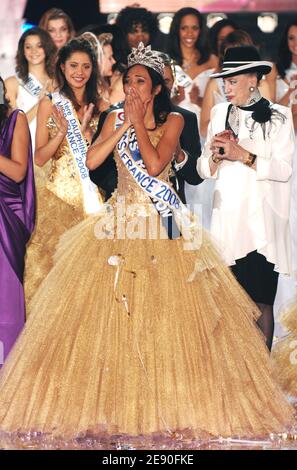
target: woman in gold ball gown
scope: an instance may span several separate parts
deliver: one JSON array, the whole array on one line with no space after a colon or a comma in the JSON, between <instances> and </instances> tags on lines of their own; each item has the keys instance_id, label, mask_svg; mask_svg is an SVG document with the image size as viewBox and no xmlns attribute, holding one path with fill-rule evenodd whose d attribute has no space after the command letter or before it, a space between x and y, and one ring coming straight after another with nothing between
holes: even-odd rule
<instances>
[{"instance_id":1,"label":"woman in gold ball gown","mask_svg":"<svg viewBox=\"0 0 297 470\"><path fill-rule=\"evenodd\" d=\"M59 91L43 98L40 103L38 110L35 159L35 163L41 167L47 166L46 177L43 179L39 178L37 184L37 222L35 231L27 250L25 281L26 300L28 304L39 286L50 270L53 264L53 255L60 236L67 230L85 218L89 214L84 188L73 150L73 136L75 128L77 138L84 141L85 151L97 126L99 114L98 107L99 97L97 91L98 66L96 57L90 45L87 41L72 40L59 51L58 60L56 66L56 75ZM72 126L66 121L67 114L65 110L70 110L72 122L77 122L77 127ZM103 201L96 187L98 207ZM62 99L65 105L62 110Z\"/></svg>"},{"instance_id":2,"label":"woman in gold ball gown","mask_svg":"<svg viewBox=\"0 0 297 470\"><path fill-rule=\"evenodd\" d=\"M3 368L0 378L0 444L7 448L37 447L42 448L111 448L120 442L131 447L156 448L185 444L195 445L214 436L259 438L277 432L286 432L294 426L293 412L272 376L270 360L262 335L255 326L259 311L236 281L204 233L200 245L191 250L187 249L183 238L169 240L162 223L157 237L152 219L159 221L159 213L154 209L150 193L159 183L172 200L176 202L168 184L171 157L176 151L179 155L178 142L184 119L178 114L170 112L170 102L166 93L158 56L141 45L129 58L130 66L124 75L125 109L109 114L99 137L88 153L88 168L96 168L116 146L115 156L119 178L118 187L109 205L104 207L100 214L88 218L62 235L55 257L53 268L33 298L28 322ZM197 234L197 229L189 223L183 232Z\"/></svg>"}]
</instances>

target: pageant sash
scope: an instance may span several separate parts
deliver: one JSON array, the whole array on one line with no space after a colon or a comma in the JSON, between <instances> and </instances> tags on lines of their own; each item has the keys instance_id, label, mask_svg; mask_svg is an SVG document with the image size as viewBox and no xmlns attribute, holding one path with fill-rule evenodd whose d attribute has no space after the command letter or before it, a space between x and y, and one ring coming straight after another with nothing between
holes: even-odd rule
<instances>
[{"instance_id":1,"label":"pageant sash","mask_svg":"<svg viewBox=\"0 0 297 470\"><path fill-rule=\"evenodd\" d=\"M178 86L186 88L192 85L193 81L179 65L175 65L175 82Z\"/></svg>"},{"instance_id":2,"label":"pageant sash","mask_svg":"<svg viewBox=\"0 0 297 470\"><path fill-rule=\"evenodd\" d=\"M182 202L177 194L172 187L165 182L155 177L150 176L147 172L139 150L136 135L133 127L124 134L117 145L117 150L125 168L127 169L137 184L147 195L151 199L152 203L162 218L167 218L172 220L172 228L168 230L168 234L169 238L178 238L180 235L179 231L187 241L197 241L201 234L196 216L192 214ZM116 128L120 126L124 120L124 114L123 110L118 110L116 117ZM175 221L177 225L178 230L174 228Z\"/></svg>"},{"instance_id":3,"label":"pageant sash","mask_svg":"<svg viewBox=\"0 0 297 470\"><path fill-rule=\"evenodd\" d=\"M56 92L52 96L53 103L63 109L64 116L68 122L67 141L70 152L76 165L82 187L83 195L84 207L86 214L92 214L100 211L102 205L102 201L97 188L95 184L90 180L88 168L86 166L86 162L87 146L83 135L80 128L80 124L77 116L69 99Z\"/></svg>"},{"instance_id":4,"label":"pageant sash","mask_svg":"<svg viewBox=\"0 0 297 470\"><path fill-rule=\"evenodd\" d=\"M40 93L43 87L42 84L38 81L36 77L35 77L30 73L29 72L28 79L26 82L20 81L21 86L30 94L34 97L39 98Z\"/></svg>"}]
</instances>

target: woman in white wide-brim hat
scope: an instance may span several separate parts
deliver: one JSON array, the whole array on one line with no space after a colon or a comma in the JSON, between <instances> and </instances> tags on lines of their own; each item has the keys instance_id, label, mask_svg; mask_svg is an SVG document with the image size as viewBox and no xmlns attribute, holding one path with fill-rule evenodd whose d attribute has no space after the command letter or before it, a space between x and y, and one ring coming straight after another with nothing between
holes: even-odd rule
<instances>
[{"instance_id":1,"label":"woman in white wide-brim hat","mask_svg":"<svg viewBox=\"0 0 297 470\"><path fill-rule=\"evenodd\" d=\"M211 232L220 247L223 256L240 283L263 312L258 322L266 338L267 347L271 348L274 327L273 308L279 273L287 274L291 272L291 241L289 229L289 206L291 187L292 162L294 151L294 133L291 110L278 104L273 104L261 97L258 87L261 77L270 71L272 66L270 62L262 61L256 48L252 46L241 46L227 49L221 73L212 74L212 78L223 77L226 95L229 103L221 103L213 107L208 132L206 144L198 163L198 172L202 178L216 178L211 225Z\"/></svg>"}]
</instances>

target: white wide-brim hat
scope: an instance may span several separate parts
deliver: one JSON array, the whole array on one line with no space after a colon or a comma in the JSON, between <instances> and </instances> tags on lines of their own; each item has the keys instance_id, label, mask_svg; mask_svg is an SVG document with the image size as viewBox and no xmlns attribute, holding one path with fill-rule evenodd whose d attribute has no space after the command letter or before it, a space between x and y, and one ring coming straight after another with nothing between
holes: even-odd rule
<instances>
[{"instance_id":1,"label":"white wide-brim hat","mask_svg":"<svg viewBox=\"0 0 297 470\"><path fill-rule=\"evenodd\" d=\"M272 67L272 63L268 61L262 61L259 54L258 50L253 46L240 46L228 48L225 54L223 61L222 68L221 72L215 73L209 76L210 78L229 77L247 73L257 72L261 75L267 74L271 71Z\"/></svg>"}]
</instances>

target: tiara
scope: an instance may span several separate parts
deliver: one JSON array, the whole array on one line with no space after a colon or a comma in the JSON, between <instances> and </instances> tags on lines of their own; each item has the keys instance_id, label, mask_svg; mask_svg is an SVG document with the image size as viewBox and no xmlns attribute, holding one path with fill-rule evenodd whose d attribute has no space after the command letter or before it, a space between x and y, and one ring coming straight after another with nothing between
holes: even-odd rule
<instances>
[{"instance_id":1,"label":"tiara","mask_svg":"<svg viewBox=\"0 0 297 470\"><path fill-rule=\"evenodd\" d=\"M128 67L130 67L137 64L142 65L149 67L153 69L163 77L164 75L164 63L161 57L159 52L152 50L149 44L146 48L142 42L140 42L137 48L132 48L132 52L128 55Z\"/></svg>"},{"instance_id":2,"label":"tiara","mask_svg":"<svg viewBox=\"0 0 297 470\"><path fill-rule=\"evenodd\" d=\"M111 43L113 39L113 37L112 33L110 33L106 32L108 33L103 33L99 34L98 39L100 43L102 46L107 45Z\"/></svg>"},{"instance_id":3,"label":"tiara","mask_svg":"<svg viewBox=\"0 0 297 470\"><path fill-rule=\"evenodd\" d=\"M102 64L103 56L103 50L99 40L98 39L94 33L87 31L78 36L78 39L83 39L87 41L93 50L96 56L97 60L99 64Z\"/></svg>"}]
</instances>

